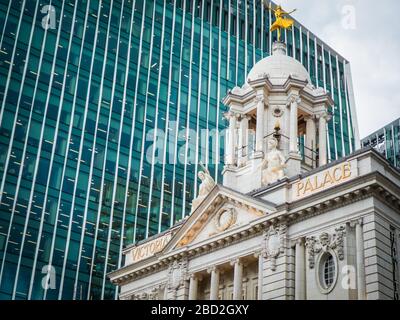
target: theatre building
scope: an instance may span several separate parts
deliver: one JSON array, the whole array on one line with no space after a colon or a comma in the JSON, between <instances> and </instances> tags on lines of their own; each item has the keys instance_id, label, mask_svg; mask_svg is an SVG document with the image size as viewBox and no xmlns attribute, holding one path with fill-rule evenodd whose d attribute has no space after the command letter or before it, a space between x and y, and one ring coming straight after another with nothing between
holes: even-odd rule
<instances>
[{"instance_id":1,"label":"theatre building","mask_svg":"<svg viewBox=\"0 0 400 320\"><path fill-rule=\"evenodd\" d=\"M225 115L229 120L228 139L225 149L225 165L222 185L216 184L206 169L198 174L201 181L197 198L193 200L191 215L163 233L124 249L125 265L108 275L111 281L120 288L119 299L176 299L180 300L253 299L267 300L272 299L316 299L327 300L398 299L400 266L397 253L400 246L400 172L372 148L360 150L329 164L327 153L327 125L332 120L331 111L333 103L330 93L313 86L308 73L301 63L286 55L286 45L276 42L271 56L260 60L249 73L246 83L229 91L224 101L230 111Z\"/></svg>"}]
</instances>

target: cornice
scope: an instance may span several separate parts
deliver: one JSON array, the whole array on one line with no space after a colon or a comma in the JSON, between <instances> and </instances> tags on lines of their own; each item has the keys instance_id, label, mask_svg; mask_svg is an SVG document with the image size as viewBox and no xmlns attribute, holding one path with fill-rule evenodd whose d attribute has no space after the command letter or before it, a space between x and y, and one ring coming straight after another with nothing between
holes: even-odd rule
<instances>
[{"instance_id":1,"label":"cornice","mask_svg":"<svg viewBox=\"0 0 400 320\"><path fill-rule=\"evenodd\" d=\"M291 225L309 218L320 215L333 210L350 205L350 204L361 201L370 197L374 197L380 199L387 205L391 207L396 211L400 211L400 193L394 194L382 186L382 177L379 177L379 174L373 173L370 178L376 178L374 182L371 184L363 186L358 189L339 195L341 196L332 197L322 202L311 205L298 210L289 211L288 216L288 225Z\"/></svg>"},{"instance_id":2,"label":"cornice","mask_svg":"<svg viewBox=\"0 0 400 320\"><path fill-rule=\"evenodd\" d=\"M163 257L157 254L157 260L147 265L130 270L129 269L132 265L109 274L109 278L115 278L111 281L116 285L122 285L129 282L160 271L167 269L173 261L196 257L204 255L222 248L260 235L272 225L285 223L285 215L281 213L280 215L275 214L267 219L259 219L242 228L240 228L231 233L227 232L221 236L216 238L209 242L197 244L193 246L182 247L175 250L168 255Z\"/></svg>"},{"instance_id":3,"label":"cornice","mask_svg":"<svg viewBox=\"0 0 400 320\"><path fill-rule=\"evenodd\" d=\"M400 188L387 178L378 172L373 172L343 184L337 188L325 190L313 196L290 203L283 204L278 212L270 214L253 221L248 225L225 232L218 236L204 242L175 249L168 254L162 253L157 254L150 259L134 265L127 266L108 275L116 285L122 285L133 280L139 279L150 274L167 269L173 261L196 257L204 255L222 248L260 235L272 225L283 224L288 226L342 207L361 201L370 197L374 197L380 200L395 210L400 212ZM358 187L348 192L343 192L339 195L334 195L351 188L352 185ZM318 198L327 198L319 203ZM357 186L357 182L362 184Z\"/></svg>"},{"instance_id":4,"label":"cornice","mask_svg":"<svg viewBox=\"0 0 400 320\"><path fill-rule=\"evenodd\" d=\"M256 95L256 93L254 89L252 87L252 90L250 90L242 95L233 93L230 89L230 92L229 90L226 96L222 101L222 102L224 105L228 105L232 103L232 102L236 102L242 104L243 104L249 101L255 97Z\"/></svg>"}]
</instances>

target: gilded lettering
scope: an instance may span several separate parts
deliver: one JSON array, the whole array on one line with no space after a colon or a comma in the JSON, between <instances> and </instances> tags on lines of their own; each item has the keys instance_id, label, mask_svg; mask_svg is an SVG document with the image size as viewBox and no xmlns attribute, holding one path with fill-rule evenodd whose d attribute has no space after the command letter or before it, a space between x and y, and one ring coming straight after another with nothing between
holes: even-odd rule
<instances>
[{"instance_id":1,"label":"gilded lettering","mask_svg":"<svg viewBox=\"0 0 400 320\"><path fill-rule=\"evenodd\" d=\"M303 194L304 194L309 191L309 192L313 192L314 190L311 182L310 179L307 179L305 187Z\"/></svg>"},{"instance_id":2,"label":"gilded lettering","mask_svg":"<svg viewBox=\"0 0 400 320\"><path fill-rule=\"evenodd\" d=\"M318 175L315 175L314 180L314 186L315 184L314 189L317 190L318 190L322 188L322 185L317 182L319 182L318 179Z\"/></svg>"},{"instance_id":3,"label":"gilded lettering","mask_svg":"<svg viewBox=\"0 0 400 320\"><path fill-rule=\"evenodd\" d=\"M333 184L334 182L334 180L333 180L331 175L329 171L328 170L325 174L324 181L322 186L324 187L328 184L327 183Z\"/></svg>"},{"instance_id":4,"label":"gilded lettering","mask_svg":"<svg viewBox=\"0 0 400 320\"><path fill-rule=\"evenodd\" d=\"M352 164L350 162L346 162L337 166L311 176L300 181L296 182L297 193L293 195L295 198L299 198L308 194L337 185L344 181L353 177L354 173L351 168Z\"/></svg>"},{"instance_id":5,"label":"gilded lettering","mask_svg":"<svg viewBox=\"0 0 400 320\"><path fill-rule=\"evenodd\" d=\"M170 234L167 235L162 237L158 239L156 239L148 243L146 243L132 250L133 262L137 262L146 258L162 250L168 242L170 240L171 236Z\"/></svg>"},{"instance_id":6,"label":"gilded lettering","mask_svg":"<svg viewBox=\"0 0 400 320\"><path fill-rule=\"evenodd\" d=\"M343 179L347 179L347 178L351 177L351 165L350 163L347 163L343 164Z\"/></svg>"},{"instance_id":7,"label":"gilded lettering","mask_svg":"<svg viewBox=\"0 0 400 320\"><path fill-rule=\"evenodd\" d=\"M342 170L341 170L342 168L340 167L338 167L334 169L333 173L333 177L336 182L339 182L342 178ZM339 177L337 173L338 173L338 171L340 175Z\"/></svg>"},{"instance_id":8,"label":"gilded lettering","mask_svg":"<svg viewBox=\"0 0 400 320\"><path fill-rule=\"evenodd\" d=\"M300 191L304 188L304 184L302 182L298 182L300 183L297 183L297 195L299 198L300 194Z\"/></svg>"},{"instance_id":9,"label":"gilded lettering","mask_svg":"<svg viewBox=\"0 0 400 320\"><path fill-rule=\"evenodd\" d=\"M135 249L133 251L133 259L135 262L138 258L138 251L139 250Z\"/></svg>"}]
</instances>

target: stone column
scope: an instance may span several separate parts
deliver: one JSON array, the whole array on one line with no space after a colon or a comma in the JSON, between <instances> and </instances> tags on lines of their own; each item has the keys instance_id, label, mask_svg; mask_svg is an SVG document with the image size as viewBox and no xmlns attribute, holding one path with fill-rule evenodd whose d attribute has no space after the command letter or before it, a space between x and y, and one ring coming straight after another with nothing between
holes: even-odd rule
<instances>
[{"instance_id":1,"label":"stone column","mask_svg":"<svg viewBox=\"0 0 400 320\"><path fill-rule=\"evenodd\" d=\"M270 133L269 130L268 125L269 127L269 106L267 101L264 101L264 117L263 122L264 127L263 131L264 141L264 147L266 146L266 142L265 137Z\"/></svg>"},{"instance_id":2,"label":"stone column","mask_svg":"<svg viewBox=\"0 0 400 320\"><path fill-rule=\"evenodd\" d=\"M364 249L363 228L363 223L362 218L354 222L355 227L356 239L356 250L357 272L357 282L358 300L365 300L366 294L365 271Z\"/></svg>"},{"instance_id":3,"label":"stone column","mask_svg":"<svg viewBox=\"0 0 400 320\"><path fill-rule=\"evenodd\" d=\"M319 116L319 166L322 166L327 164L327 143L326 124L326 118L327 118L326 114L324 114Z\"/></svg>"},{"instance_id":4,"label":"stone column","mask_svg":"<svg viewBox=\"0 0 400 320\"><path fill-rule=\"evenodd\" d=\"M249 116L245 115L243 115L240 122L239 137L239 149L238 162L239 166L245 166L248 158L248 134L249 120Z\"/></svg>"},{"instance_id":5,"label":"stone column","mask_svg":"<svg viewBox=\"0 0 400 320\"><path fill-rule=\"evenodd\" d=\"M257 300L262 300L262 292L263 274L263 263L264 259L263 254L265 254L261 251L254 254L254 257L258 259L258 285Z\"/></svg>"},{"instance_id":6,"label":"stone column","mask_svg":"<svg viewBox=\"0 0 400 320\"><path fill-rule=\"evenodd\" d=\"M301 238L296 241L295 250L295 300L306 300L306 291L305 266L306 268L305 259L305 245L304 238Z\"/></svg>"},{"instance_id":7,"label":"stone column","mask_svg":"<svg viewBox=\"0 0 400 320\"><path fill-rule=\"evenodd\" d=\"M298 105L301 101L299 97L297 96L292 96L290 100L290 136L289 134L290 142L290 147L289 151L292 153L297 154L299 153L298 146Z\"/></svg>"},{"instance_id":8,"label":"stone column","mask_svg":"<svg viewBox=\"0 0 400 320\"><path fill-rule=\"evenodd\" d=\"M305 118L306 122L306 136L305 147L306 145L305 152L305 161L307 165L313 166L314 165L315 155L313 152L313 147L315 146L316 134L316 128L314 118L314 116L308 116Z\"/></svg>"},{"instance_id":9,"label":"stone column","mask_svg":"<svg viewBox=\"0 0 400 320\"><path fill-rule=\"evenodd\" d=\"M236 129L236 116L233 112L229 112L229 136L228 155L228 165L233 165L235 162L235 153L236 135L235 133Z\"/></svg>"},{"instance_id":10,"label":"stone column","mask_svg":"<svg viewBox=\"0 0 400 320\"><path fill-rule=\"evenodd\" d=\"M208 271L211 275L210 288L210 300L218 300L219 284L219 278L220 276L218 268L216 266L212 266Z\"/></svg>"},{"instance_id":11,"label":"stone column","mask_svg":"<svg viewBox=\"0 0 400 320\"><path fill-rule=\"evenodd\" d=\"M397 252L398 269L398 273L400 276L400 260L399 262L400 256L400 251L399 253L400 245L400 231L398 228L395 233L397 244L398 251Z\"/></svg>"},{"instance_id":12,"label":"stone column","mask_svg":"<svg viewBox=\"0 0 400 320\"><path fill-rule=\"evenodd\" d=\"M240 260L241 259L236 259L231 262L231 265L235 266L234 267L234 277L233 296L233 300L241 300L242 298L242 292L243 272L243 265Z\"/></svg>"},{"instance_id":13,"label":"stone column","mask_svg":"<svg viewBox=\"0 0 400 320\"><path fill-rule=\"evenodd\" d=\"M263 143L264 145L264 97L260 96L256 98L257 105L257 109L256 130L256 152L261 154L264 150Z\"/></svg>"},{"instance_id":14,"label":"stone column","mask_svg":"<svg viewBox=\"0 0 400 320\"><path fill-rule=\"evenodd\" d=\"M189 290L189 300L197 300L198 284L198 277L194 274L193 273L190 277Z\"/></svg>"},{"instance_id":15,"label":"stone column","mask_svg":"<svg viewBox=\"0 0 400 320\"><path fill-rule=\"evenodd\" d=\"M228 165L232 165L234 164L235 154L235 142L236 142L235 138L236 122L236 118L234 113L230 111L224 114L225 119L229 121L228 133L226 136L225 157L225 164Z\"/></svg>"}]
</instances>

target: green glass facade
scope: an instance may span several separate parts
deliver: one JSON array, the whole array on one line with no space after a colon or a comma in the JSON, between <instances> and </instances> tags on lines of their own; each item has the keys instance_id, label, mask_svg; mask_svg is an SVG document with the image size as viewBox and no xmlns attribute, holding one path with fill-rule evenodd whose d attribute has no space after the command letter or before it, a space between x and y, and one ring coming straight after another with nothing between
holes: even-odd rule
<instances>
[{"instance_id":1,"label":"green glass facade","mask_svg":"<svg viewBox=\"0 0 400 320\"><path fill-rule=\"evenodd\" d=\"M190 212L190 204L197 191L196 179L199 159L206 164L217 181L221 181L224 140L210 132L225 128L223 114L226 110L221 101L228 90L245 82L246 75L257 61L268 55L276 35L266 31L273 20L270 13L261 7L261 1L171 0L10 0L0 2L0 132L0 299L114 299L118 294L105 275L123 264L121 249L125 246L165 230ZM353 111L350 69L347 61L296 22L296 27L284 34L289 54L300 60L310 72L313 83L331 92L335 102L333 121L328 124L330 160L352 153L357 144L357 130ZM161 156L151 147L156 139L163 147L160 162L149 162L146 157L148 149L153 158ZM186 143L185 129L193 129L196 133L188 142L196 150L193 162ZM42 286L46 275L55 276L54 286ZM208 142L200 148L201 129L211 130L203 139ZM167 132L162 138L154 134L154 128Z\"/></svg>"},{"instance_id":2,"label":"green glass facade","mask_svg":"<svg viewBox=\"0 0 400 320\"><path fill-rule=\"evenodd\" d=\"M374 148L386 158L394 166L400 169L400 119L397 119L383 128L377 131L362 139L361 143L362 147L367 147L369 146Z\"/></svg>"}]
</instances>

